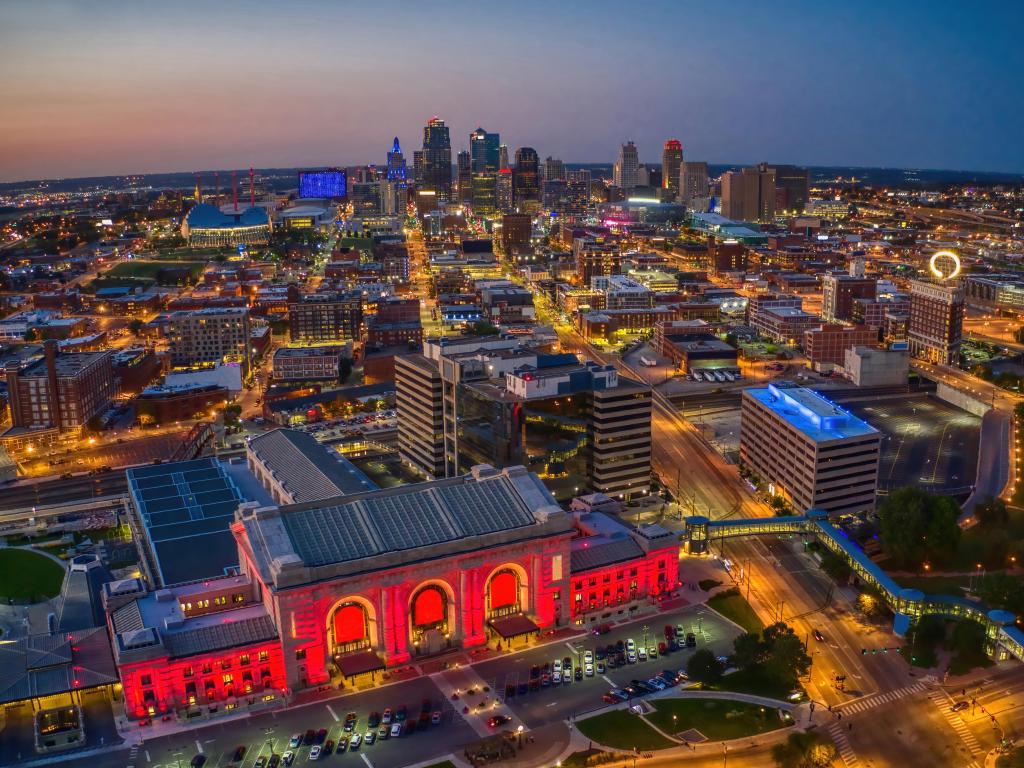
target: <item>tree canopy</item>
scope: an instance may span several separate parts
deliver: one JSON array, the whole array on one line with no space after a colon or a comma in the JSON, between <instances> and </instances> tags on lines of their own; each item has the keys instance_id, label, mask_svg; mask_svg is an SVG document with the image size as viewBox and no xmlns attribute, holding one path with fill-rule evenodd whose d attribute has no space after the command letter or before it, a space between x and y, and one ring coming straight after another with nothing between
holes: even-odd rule
<instances>
[{"instance_id":1,"label":"tree canopy","mask_svg":"<svg viewBox=\"0 0 1024 768\"><path fill-rule=\"evenodd\" d=\"M731 660L734 665L742 670L754 672L786 685L791 686L796 684L798 678L806 673L809 668L811 661L805 650L803 642L787 624L780 622L765 628L761 634L745 633L735 639Z\"/></svg>"},{"instance_id":2,"label":"tree canopy","mask_svg":"<svg viewBox=\"0 0 1024 768\"><path fill-rule=\"evenodd\" d=\"M952 562L957 548L961 531L957 523L960 509L952 497L933 495L913 486L907 486L894 491L887 496L878 509L883 548L897 567L918 569L926 562L940 565Z\"/></svg>"},{"instance_id":3,"label":"tree canopy","mask_svg":"<svg viewBox=\"0 0 1024 768\"><path fill-rule=\"evenodd\" d=\"M694 652L687 663L687 673L692 680L705 684L713 684L721 678L723 670L714 653L708 649L704 648Z\"/></svg>"}]
</instances>

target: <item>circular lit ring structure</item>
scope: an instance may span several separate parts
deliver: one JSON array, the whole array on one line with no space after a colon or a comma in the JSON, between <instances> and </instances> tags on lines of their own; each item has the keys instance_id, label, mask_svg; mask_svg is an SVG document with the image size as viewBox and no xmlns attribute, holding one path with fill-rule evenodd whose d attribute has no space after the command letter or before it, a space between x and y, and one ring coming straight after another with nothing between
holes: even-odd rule
<instances>
[{"instance_id":1,"label":"circular lit ring structure","mask_svg":"<svg viewBox=\"0 0 1024 768\"><path fill-rule=\"evenodd\" d=\"M961 263L959 257L955 252L947 250L942 250L933 254L930 259L929 266L932 273L935 277L941 280L947 280L955 277L961 272ZM953 267L949 274L945 274L939 265L939 258L945 257L953 261Z\"/></svg>"}]
</instances>

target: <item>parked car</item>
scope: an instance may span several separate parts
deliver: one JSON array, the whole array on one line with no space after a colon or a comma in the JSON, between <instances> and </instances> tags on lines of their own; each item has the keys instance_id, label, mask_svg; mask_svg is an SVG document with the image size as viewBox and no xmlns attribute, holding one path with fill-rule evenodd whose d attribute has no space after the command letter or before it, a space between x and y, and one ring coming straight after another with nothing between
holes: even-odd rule
<instances>
[{"instance_id":1,"label":"parked car","mask_svg":"<svg viewBox=\"0 0 1024 768\"><path fill-rule=\"evenodd\" d=\"M366 732L363 739L365 745L371 745L375 743L377 736L376 731L371 730Z\"/></svg>"},{"instance_id":2,"label":"parked car","mask_svg":"<svg viewBox=\"0 0 1024 768\"><path fill-rule=\"evenodd\" d=\"M319 759L321 752L321 745L315 745L311 748L308 759L311 761L314 761Z\"/></svg>"},{"instance_id":3,"label":"parked car","mask_svg":"<svg viewBox=\"0 0 1024 768\"><path fill-rule=\"evenodd\" d=\"M390 732L390 735L393 739L401 736L403 729L403 725L400 721L392 724Z\"/></svg>"},{"instance_id":4,"label":"parked car","mask_svg":"<svg viewBox=\"0 0 1024 768\"><path fill-rule=\"evenodd\" d=\"M284 752L282 756L282 764L285 766L291 766L294 762L296 754L293 750L289 750Z\"/></svg>"},{"instance_id":5,"label":"parked car","mask_svg":"<svg viewBox=\"0 0 1024 768\"><path fill-rule=\"evenodd\" d=\"M509 716L499 714L493 716L488 719L487 723L490 728L497 728L511 721Z\"/></svg>"},{"instance_id":6,"label":"parked car","mask_svg":"<svg viewBox=\"0 0 1024 768\"><path fill-rule=\"evenodd\" d=\"M362 736L358 733L354 733L351 738L349 742L349 750L358 750L360 746L362 740Z\"/></svg>"}]
</instances>

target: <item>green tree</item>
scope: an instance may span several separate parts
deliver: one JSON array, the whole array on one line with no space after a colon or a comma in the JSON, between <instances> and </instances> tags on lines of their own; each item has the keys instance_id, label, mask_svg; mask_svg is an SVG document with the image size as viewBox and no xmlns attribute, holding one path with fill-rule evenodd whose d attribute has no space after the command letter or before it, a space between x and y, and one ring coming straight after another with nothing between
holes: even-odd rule
<instances>
[{"instance_id":1,"label":"green tree","mask_svg":"<svg viewBox=\"0 0 1024 768\"><path fill-rule=\"evenodd\" d=\"M499 331L498 327L491 323L485 320L481 320L466 326L465 331L467 335L481 336L496 335Z\"/></svg>"},{"instance_id":2,"label":"green tree","mask_svg":"<svg viewBox=\"0 0 1024 768\"><path fill-rule=\"evenodd\" d=\"M132 335L138 336L144 326L144 322L140 319L136 318L130 321L128 325L129 330L134 334Z\"/></svg>"},{"instance_id":3,"label":"green tree","mask_svg":"<svg viewBox=\"0 0 1024 768\"><path fill-rule=\"evenodd\" d=\"M969 619L964 619L957 622L954 627L951 639L951 648L955 653L971 656L976 656L984 654L985 636L985 629L980 623Z\"/></svg>"},{"instance_id":4,"label":"green tree","mask_svg":"<svg viewBox=\"0 0 1024 768\"><path fill-rule=\"evenodd\" d=\"M26 342L32 342L38 339L39 334L36 328L28 328L23 337Z\"/></svg>"},{"instance_id":5,"label":"green tree","mask_svg":"<svg viewBox=\"0 0 1024 768\"><path fill-rule=\"evenodd\" d=\"M895 566L919 569L924 562L929 561L939 564L950 562L955 554L961 530L957 524L959 509L954 499L947 496L935 496L913 486L907 486L896 490L889 494L878 509L883 549L893 559Z\"/></svg>"},{"instance_id":6,"label":"green tree","mask_svg":"<svg viewBox=\"0 0 1024 768\"><path fill-rule=\"evenodd\" d=\"M1024 581L1019 577L1012 576L1004 572L994 572L986 575L980 582L976 590L978 595L986 605L995 608L1002 608L1018 614L1024 613Z\"/></svg>"},{"instance_id":7,"label":"green tree","mask_svg":"<svg viewBox=\"0 0 1024 768\"><path fill-rule=\"evenodd\" d=\"M687 673L691 679L706 685L712 684L721 679L723 670L714 653L710 649L703 648L696 651L687 662Z\"/></svg>"},{"instance_id":8,"label":"green tree","mask_svg":"<svg viewBox=\"0 0 1024 768\"><path fill-rule=\"evenodd\" d=\"M785 742L777 744L773 747L771 753L776 765L780 768L826 768L832 765L836 758L837 754L834 744L823 736L812 732L798 732L790 733Z\"/></svg>"},{"instance_id":9,"label":"green tree","mask_svg":"<svg viewBox=\"0 0 1024 768\"><path fill-rule=\"evenodd\" d=\"M835 581L841 584L846 584L852 573L850 566L844 559L827 549L823 549L821 553L821 569Z\"/></svg>"},{"instance_id":10,"label":"green tree","mask_svg":"<svg viewBox=\"0 0 1024 768\"><path fill-rule=\"evenodd\" d=\"M791 685L795 685L799 677L807 673L812 661L805 650L803 642L788 625L780 622L763 629L764 643L767 649L763 669L768 676L778 681Z\"/></svg>"},{"instance_id":11,"label":"green tree","mask_svg":"<svg viewBox=\"0 0 1024 768\"><path fill-rule=\"evenodd\" d=\"M347 357L341 357L339 363L339 383L343 384L347 381L351 374L353 369L353 362L351 358Z\"/></svg>"},{"instance_id":12,"label":"green tree","mask_svg":"<svg viewBox=\"0 0 1024 768\"><path fill-rule=\"evenodd\" d=\"M749 670L754 669L761 665L765 657L766 647L758 633L745 633L738 636L734 641L733 651L731 658L733 665L742 670Z\"/></svg>"}]
</instances>

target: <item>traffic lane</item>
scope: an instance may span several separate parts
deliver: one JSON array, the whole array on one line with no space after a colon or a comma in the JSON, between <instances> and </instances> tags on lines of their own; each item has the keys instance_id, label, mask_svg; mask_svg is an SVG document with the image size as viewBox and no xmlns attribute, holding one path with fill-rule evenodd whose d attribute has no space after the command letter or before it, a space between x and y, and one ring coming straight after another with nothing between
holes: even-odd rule
<instances>
[{"instance_id":1,"label":"traffic lane","mask_svg":"<svg viewBox=\"0 0 1024 768\"><path fill-rule=\"evenodd\" d=\"M417 678L412 680L283 710L276 710L240 720L234 720L147 741L137 758L136 765L164 768L176 767L180 759L185 765L199 750L199 744L213 767L228 765L236 747L246 746L246 754L239 768L252 768L259 756L283 755L293 734L303 734L308 730L328 729L327 738L337 743L343 732L344 719L348 712L355 712L358 718L356 730L365 736L369 714L406 705L410 718L419 717L422 699L429 698L433 707L442 711L442 724L398 739L381 741L369 746L363 745L352 758L358 760L358 752L365 752L379 768L397 768L408 763L409 749L415 749L419 759L441 756L476 739L474 732L430 678ZM296 752L296 764L307 762L311 746L302 745ZM123 759L108 764L124 767Z\"/></svg>"}]
</instances>

